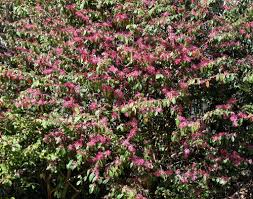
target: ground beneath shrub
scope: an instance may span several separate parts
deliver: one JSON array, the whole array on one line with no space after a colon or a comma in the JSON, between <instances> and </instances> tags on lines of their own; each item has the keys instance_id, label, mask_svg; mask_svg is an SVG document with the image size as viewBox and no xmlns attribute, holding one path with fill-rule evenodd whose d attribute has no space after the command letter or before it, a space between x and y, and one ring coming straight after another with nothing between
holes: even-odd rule
<instances>
[{"instance_id":1,"label":"ground beneath shrub","mask_svg":"<svg viewBox=\"0 0 253 199\"><path fill-rule=\"evenodd\" d=\"M240 189L230 196L225 199L253 199L253 179L251 179L248 183L244 184Z\"/></svg>"}]
</instances>

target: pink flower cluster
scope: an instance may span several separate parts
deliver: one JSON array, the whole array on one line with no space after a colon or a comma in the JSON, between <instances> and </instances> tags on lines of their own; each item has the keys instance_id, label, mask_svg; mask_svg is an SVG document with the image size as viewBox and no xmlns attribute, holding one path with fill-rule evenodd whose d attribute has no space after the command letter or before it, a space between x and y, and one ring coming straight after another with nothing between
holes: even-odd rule
<instances>
[{"instance_id":1,"label":"pink flower cluster","mask_svg":"<svg viewBox=\"0 0 253 199\"><path fill-rule=\"evenodd\" d=\"M156 170L158 171L154 172L154 175L158 177L161 176L169 176L174 174L174 171L172 170Z\"/></svg>"},{"instance_id":2,"label":"pink flower cluster","mask_svg":"<svg viewBox=\"0 0 253 199\"><path fill-rule=\"evenodd\" d=\"M106 144L110 142L110 138L106 137L107 136L98 135L96 136L91 137L88 143L87 142L87 146L91 147L96 145L97 143Z\"/></svg>"},{"instance_id":3,"label":"pink flower cluster","mask_svg":"<svg viewBox=\"0 0 253 199\"><path fill-rule=\"evenodd\" d=\"M75 103L75 99L72 97L67 97L64 99L63 106L63 107L72 109L76 107L78 107L78 105L79 104Z\"/></svg>"},{"instance_id":4,"label":"pink flower cluster","mask_svg":"<svg viewBox=\"0 0 253 199\"><path fill-rule=\"evenodd\" d=\"M205 171L200 169L195 169L194 166L195 165L193 162L193 168L189 170L186 172L181 172L180 170L176 170L175 173L177 177L178 177L181 182L182 183L186 184L191 183L195 181L200 177L208 176L209 175L208 172Z\"/></svg>"},{"instance_id":5,"label":"pink flower cluster","mask_svg":"<svg viewBox=\"0 0 253 199\"><path fill-rule=\"evenodd\" d=\"M104 159L110 156L111 155L111 151L109 150L107 150L103 152L99 151L94 158L92 158L91 162L92 160L92 162L96 162Z\"/></svg>"},{"instance_id":6,"label":"pink flower cluster","mask_svg":"<svg viewBox=\"0 0 253 199\"><path fill-rule=\"evenodd\" d=\"M24 77L21 71L16 72L18 71L9 70L5 70L7 71L3 71L1 74L2 77L7 78L11 80L16 81L14 80L20 81L24 79Z\"/></svg>"},{"instance_id":7,"label":"pink flower cluster","mask_svg":"<svg viewBox=\"0 0 253 199\"><path fill-rule=\"evenodd\" d=\"M79 149L83 146L83 142L84 142L83 138L80 138L80 139L76 141L72 144L68 145L68 150L73 151L75 151Z\"/></svg>"},{"instance_id":8,"label":"pink flower cluster","mask_svg":"<svg viewBox=\"0 0 253 199\"><path fill-rule=\"evenodd\" d=\"M131 158L131 162L135 165L138 166L142 166L148 169L152 169L153 167L153 165L151 161L148 161L143 159L136 156L134 156Z\"/></svg>"},{"instance_id":9,"label":"pink flower cluster","mask_svg":"<svg viewBox=\"0 0 253 199\"><path fill-rule=\"evenodd\" d=\"M55 100L53 99L46 99L50 97L44 93L43 95L39 89L31 89L31 88L27 90L27 94L22 97L15 103L16 107L28 108L32 106L37 106L50 105L55 104Z\"/></svg>"},{"instance_id":10,"label":"pink flower cluster","mask_svg":"<svg viewBox=\"0 0 253 199\"><path fill-rule=\"evenodd\" d=\"M192 126L193 124L194 126L194 122L192 121L187 120L186 118L182 116L178 116L179 124L179 128L181 129Z\"/></svg>"},{"instance_id":11,"label":"pink flower cluster","mask_svg":"<svg viewBox=\"0 0 253 199\"><path fill-rule=\"evenodd\" d=\"M225 149L221 149L220 152L220 153L223 157L224 158L228 158L233 164L237 166L244 162L246 162L246 160L242 157L240 156L238 152L234 151L231 152L233 153L230 153L226 150Z\"/></svg>"}]
</instances>

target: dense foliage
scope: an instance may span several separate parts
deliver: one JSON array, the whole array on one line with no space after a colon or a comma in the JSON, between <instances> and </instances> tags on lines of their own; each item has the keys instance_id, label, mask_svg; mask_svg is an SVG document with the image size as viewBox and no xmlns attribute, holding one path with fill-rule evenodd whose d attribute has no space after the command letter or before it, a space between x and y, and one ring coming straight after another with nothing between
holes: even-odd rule
<instances>
[{"instance_id":1,"label":"dense foliage","mask_svg":"<svg viewBox=\"0 0 253 199\"><path fill-rule=\"evenodd\" d=\"M253 130L253 5L251 0L232 1L227 0L94 0L0 0L0 33L3 49L0 54L0 196L20 198L136 198L140 199L151 198L181 199L186 198L223 198L229 195L252 176Z\"/></svg>"}]
</instances>

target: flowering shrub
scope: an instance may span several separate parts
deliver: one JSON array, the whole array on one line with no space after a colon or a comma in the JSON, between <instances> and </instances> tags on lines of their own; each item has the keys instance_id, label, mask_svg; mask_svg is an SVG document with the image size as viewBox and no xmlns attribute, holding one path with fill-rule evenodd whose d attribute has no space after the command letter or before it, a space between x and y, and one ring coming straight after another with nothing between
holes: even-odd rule
<instances>
[{"instance_id":1,"label":"flowering shrub","mask_svg":"<svg viewBox=\"0 0 253 199\"><path fill-rule=\"evenodd\" d=\"M36 198L152 198L222 198L233 193L239 182L247 181L252 174L253 134L253 106L252 101L253 67L253 5L251 0L232 1L208 0L157 0L92 0L87 1L73 0L50 0L26 1L4 1L0 4L2 24L0 24L1 37L5 40L10 51L1 51L0 64L0 155L1 159L0 168L1 197Z\"/></svg>"}]
</instances>

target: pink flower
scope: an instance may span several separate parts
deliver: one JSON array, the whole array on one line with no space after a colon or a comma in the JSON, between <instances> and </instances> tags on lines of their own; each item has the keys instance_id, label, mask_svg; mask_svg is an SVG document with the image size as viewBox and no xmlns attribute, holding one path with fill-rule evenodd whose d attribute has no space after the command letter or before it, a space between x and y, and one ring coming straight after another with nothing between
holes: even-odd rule
<instances>
[{"instance_id":1,"label":"pink flower","mask_svg":"<svg viewBox=\"0 0 253 199\"><path fill-rule=\"evenodd\" d=\"M222 136L226 135L225 134L225 132L221 132L216 135L212 136L212 140L215 141L221 140Z\"/></svg>"},{"instance_id":2,"label":"pink flower","mask_svg":"<svg viewBox=\"0 0 253 199\"><path fill-rule=\"evenodd\" d=\"M39 105L44 105L48 103L42 99L41 99L37 101L38 106Z\"/></svg>"},{"instance_id":3,"label":"pink flower","mask_svg":"<svg viewBox=\"0 0 253 199\"><path fill-rule=\"evenodd\" d=\"M163 174L168 175L172 175L174 172L171 170L167 170L163 172L165 173Z\"/></svg>"},{"instance_id":4,"label":"pink flower","mask_svg":"<svg viewBox=\"0 0 253 199\"><path fill-rule=\"evenodd\" d=\"M122 143L123 146L129 146L130 144L128 139L125 139Z\"/></svg>"},{"instance_id":5,"label":"pink flower","mask_svg":"<svg viewBox=\"0 0 253 199\"><path fill-rule=\"evenodd\" d=\"M182 62L181 58L176 58L178 59L174 59L176 60L174 61L176 65L180 64Z\"/></svg>"},{"instance_id":6,"label":"pink flower","mask_svg":"<svg viewBox=\"0 0 253 199\"><path fill-rule=\"evenodd\" d=\"M116 112L112 112L112 115L111 115L113 119L118 119L119 118L119 114Z\"/></svg>"},{"instance_id":7,"label":"pink flower","mask_svg":"<svg viewBox=\"0 0 253 199\"><path fill-rule=\"evenodd\" d=\"M239 153L235 151L234 150L230 156L230 160L236 165L240 165L243 160L243 159L239 154Z\"/></svg>"},{"instance_id":8,"label":"pink flower","mask_svg":"<svg viewBox=\"0 0 253 199\"><path fill-rule=\"evenodd\" d=\"M179 83L179 85L182 90L186 90L188 88L188 84L182 81Z\"/></svg>"},{"instance_id":9,"label":"pink flower","mask_svg":"<svg viewBox=\"0 0 253 199\"><path fill-rule=\"evenodd\" d=\"M72 145L68 145L68 150L73 151L75 150L75 147Z\"/></svg>"},{"instance_id":10,"label":"pink flower","mask_svg":"<svg viewBox=\"0 0 253 199\"><path fill-rule=\"evenodd\" d=\"M83 41L84 40L80 37L74 37L73 40L75 43L79 43Z\"/></svg>"},{"instance_id":11,"label":"pink flower","mask_svg":"<svg viewBox=\"0 0 253 199\"><path fill-rule=\"evenodd\" d=\"M182 116L178 116L179 121L181 122L185 122L186 120L186 118Z\"/></svg>"},{"instance_id":12,"label":"pink flower","mask_svg":"<svg viewBox=\"0 0 253 199\"><path fill-rule=\"evenodd\" d=\"M152 66L148 66L146 69L146 70L149 74L154 75L156 71L155 69L156 68Z\"/></svg>"},{"instance_id":13,"label":"pink flower","mask_svg":"<svg viewBox=\"0 0 253 199\"><path fill-rule=\"evenodd\" d=\"M137 133L137 130L138 129L134 128L130 130L130 132L127 137L129 139L133 138Z\"/></svg>"},{"instance_id":14,"label":"pink flower","mask_svg":"<svg viewBox=\"0 0 253 199\"><path fill-rule=\"evenodd\" d=\"M103 136L98 136L97 139L97 141L103 144L105 144L107 140L107 138Z\"/></svg>"},{"instance_id":15,"label":"pink flower","mask_svg":"<svg viewBox=\"0 0 253 199\"><path fill-rule=\"evenodd\" d=\"M26 29L32 29L36 26L32 24L31 24L27 24L23 27Z\"/></svg>"},{"instance_id":16,"label":"pink flower","mask_svg":"<svg viewBox=\"0 0 253 199\"><path fill-rule=\"evenodd\" d=\"M218 109L229 110L231 108L231 104L224 104L222 105L217 105L216 108Z\"/></svg>"},{"instance_id":17,"label":"pink flower","mask_svg":"<svg viewBox=\"0 0 253 199\"><path fill-rule=\"evenodd\" d=\"M173 174L174 172L171 170L165 170L167 171L161 170L159 170L155 172L154 175L158 177L163 175L167 175L168 176Z\"/></svg>"},{"instance_id":18,"label":"pink flower","mask_svg":"<svg viewBox=\"0 0 253 199\"><path fill-rule=\"evenodd\" d=\"M92 146L96 145L96 141L94 140L92 140L88 142L87 145L88 146Z\"/></svg>"},{"instance_id":19,"label":"pink flower","mask_svg":"<svg viewBox=\"0 0 253 199\"><path fill-rule=\"evenodd\" d=\"M110 138L104 136L98 135L97 136L91 137L89 143L88 141L87 146L92 146L96 145L96 143L106 144L106 143L110 141Z\"/></svg>"},{"instance_id":20,"label":"pink flower","mask_svg":"<svg viewBox=\"0 0 253 199\"><path fill-rule=\"evenodd\" d=\"M248 117L248 115L244 113L241 112L236 115L240 118L247 119Z\"/></svg>"},{"instance_id":21,"label":"pink flower","mask_svg":"<svg viewBox=\"0 0 253 199\"><path fill-rule=\"evenodd\" d=\"M93 111L93 110L97 109L98 106L96 102L92 102L89 106L89 109Z\"/></svg>"},{"instance_id":22,"label":"pink flower","mask_svg":"<svg viewBox=\"0 0 253 199\"><path fill-rule=\"evenodd\" d=\"M83 14L81 11L78 11L74 14L81 19L82 19L82 21L88 22L89 21L89 17L88 16Z\"/></svg>"},{"instance_id":23,"label":"pink flower","mask_svg":"<svg viewBox=\"0 0 253 199\"><path fill-rule=\"evenodd\" d=\"M129 123L130 126L134 128L137 128L138 122L136 118L133 118Z\"/></svg>"},{"instance_id":24,"label":"pink flower","mask_svg":"<svg viewBox=\"0 0 253 199\"><path fill-rule=\"evenodd\" d=\"M138 77L141 73L140 71L134 70L134 71L128 74L127 77L134 77L134 78Z\"/></svg>"},{"instance_id":25,"label":"pink flower","mask_svg":"<svg viewBox=\"0 0 253 199\"><path fill-rule=\"evenodd\" d=\"M38 4L37 3L35 7L36 11L40 12L44 10L42 8L41 5Z\"/></svg>"},{"instance_id":26,"label":"pink flower","mask_svg":"<svg viewBox=\"0 0 253 199\"><path fill-rule=\"evenodd\" d=\"M245 38L250 39L251 38L251 34L247 34L246 33Z\"/></svg>"},{"instance_id":27,"label":"pink flower","mask_svg":"<svg viewBox=\"0 0 253 199\"><path fill-rule=\"evenodd\" d=\"M186 62L190 62L191 60L191 58L187 56L183 55L185 56L182 56L182 61Z\"/></svg>"},{"instance_id":28,"label":"pink flower","mask_svg":"<svg viewBox=\"0 0 253 199\"><path fill-rule=\"evenodd\" d=\"M143 4L147 6L153 6L155 3L155 1L153 0L142 0Z\"/></svg>"},{"instance_id":29,"label":"pink flower","mask_svg":"<svg viewBox=\"0 0 253 199\"><path fill-rule=\"evenodd\" d=\"M103 153L99 151L96 155L92 160L94 162L96 162L103 159L104 155Z\"/></svg>"},{"instance_id":30,"label":"pink flower","mask_svg":"<svg viewBox=\"0 0 253 199\"><path fill-rule=\"evenodd\" d=\"M178 96L179 95L178 91L174 90L170 90L170 92L168 89L164 88L163 90L162 88L162 91L167 98L171 100L172 99Z\"/></svg>"},{"instance_id":31,"label":"pink flower","mask_svg":"<svg viewBox=\"0 0 253 199\"><path fill-rule=\"evenodd\" d=\"M55 51L57 54L58 55L62 55L63 51L63 48L56 48Z\"/></svg>"},{"instance_id":32,"label":"pink flower","mask_svg":"<svg viewBox=\"0 0 253 199\"><path fill-rule=\"evenodd\" d=\"M54 70L55 69L45 69L43 72L43 74L47 75L51 74Z\"/></svg>"},{"instance_id":33,"label":"pink flower","mask_svg":"<svg viewBox=\"0 0 253 199\"><path fill-rule=\"evenodd\" d=\"M70 89L74 89L76 87L74 83L70 82L66 82L65 84L64 82L64 86L65 86Z\"/></svg>"},{"instance_id":34,"label":"pink flower","mask_svg":"<svg viewBox=\"0 0 253 199\"><path fill-rule=\"evenodd\" d=\"M160 107L158 107L154 110L159 113L163 112L163 109Z\"/></svg>"},{"instance_id":35,"label":"pink flower","mask_svg":"<svg viewBox=\"0 0 253 199\"><path fill-rule=\"evenodd\" d=\"M164 175L164 171L163 170L159 170L155 172L154 175L158 177L162 175Z\"/></svg>"},{"instance_id":36,"label":"pink flower","mask_svg":"<svg viewBox=\"0 0 253 199\"><path fill-rule=\"evenodd\" d=\"M73 145L76 150L82 147L83 145L83 139L81 139L76 141L75 141Z\"/></svg>"},{"instance_id":37,"label":"pink flower","mask_svg":"<svg viewBox=\"0 0 253 199\"><path fill-rule=\"evenodd\" d=\"M232 114L230 117L230 121L232 122L234 127L237 127L238 125L238 118L236 114Z\"/></svg>"},{"instance_id":38,"label":"pink flower","mask_svg":"<svg viewBox=\"0 0 253 199\"><path fill-rule=\"evenodd\" d=\"M118 70L116 67L112 66L110 66L108 70L109 72L116 73Z\"/></svg>"},{"instance_id":39,"label":"pink flower","mask_svg":"<svg viewBox=\"0 0 253 199\"><path fill-rule=\"evenodd\" d=\"M49 135L45 135L43 139L43 140L45 143L49 143L50 139L50 136Z\"/></svg>"},{"instance_id":40,"label":"pink flower","mask_svg":"<svg viewBox=\"0 0 253 199\"><path fill-rule=\"evenodd\" d=\"M99 121L102 125L107 126L108 124L108 118L107 117L104 117Z\"/></svg>"},{"instance_id":41,"label":"pink flower","mask_svg":"<svg viewBox=\"0 0 253 199\"><path fill-rule=\"evenodd\" d=\"M196 181L197 177L196 175L192 175L191 179L192 181Z\"/></svg>"},{"instance_id":42,"label":"pink flower","mask_svg":"<svg viewBox=\"0 0 253 199\"><path fill-rule=\"evenodd\" d=\"M185 177L181 177L180 175L180 180L183 184L187 184L189 182L187 178Z\"/></svg>"},{"instance_id":43,"label":"pink flower","mask_svg":"<svg viewBox=\"0 0 253 199\"><path fill-rule=\"evenodd\" d=\"M133 145L130 144L128 147L128 150L132 153L134 154L136 151L136 150Z\"/></svg>"},{"instance_id":44,"label":"pink flower","mask_svg":"<svg viewBox=\"0 0 253 199\"><path fill-rule=\"evenodd\" d=\"M237 101L238 100L234 98L230 98L227 102L229 104L235 104Z\"/></svg>"},{"instance_id":45,"label":"pink flower","mask_svg":"<svg viewBox=\"0 0 253 199\"><path fill-rule=\"evenodd\" d=\"M107 85L102 85L102 90L105 92L111 92L113 90L111 86Z\"/></svg>"},{"instance_id":46,"label":"pink flower","mask_svg":"<svg viewBox=\"0 0 253 199\"><path fill-rule=\"evenodd\" d=\"M178 168L175 172L175 174L179 175L181 172Z\"/></svg>"},{"instance_id":47,"label":"pink flower","mask_svg":"<svg viewBox=\"0 0 253 199\"><path fill-rule=\"evenodd\" d=\"M120 22L128 19L128 18L127 14L123 13L119 13L115 15L115 19L116 21L120 21Z\"/></svg>"},{"instance_id":48,"label":"pink flower","mask_svg":"<svg viewBox=\"0 0 253 199\"><path fill-rule=\"evenodd\" d=\"M106 157L111 155L111 151L110 150L106 150L104 153Z\"/></svg>"},{"instance_id":49,"label":"pink flower","mask_svg":"<svg viewBox=\"0 0 253 199\"><path fill-rule=\"evenodd\" d=\"M147 199L147 198L140 194L137 194L136 199Z\"/></svg>"},{"instance_id":50,"label":"pink flower","mask_svg":"<svg viewBox=\"0 0 253 199\"><path fill-rule=\"evenodd\" d=\"M119 98L120 99L124 98L124 94L120 89L116 89L114 92L115 96Z\"/></svg>"},{"instance_id":51,"label":"pink flower","mask_svg":"<svg viewBox=\"0 0 253 199\"><path fill-rule=\"evenodd\" d=\"M187 159L189 157L190 153L190 149L186 148L186 150L185 148L183 154L185 159Z\"/></svg>"},{"instance_id":52,"label":"pink flower","mask_svg":"<svg viewBox=\"0 0 253 199\"><path fill-rule=\"evenodd\" d=\"M68 108L72 108L76 107L76 103L75 105L74 100L71 96L71 98L68 98L64 100L63 107Z\"/></svg>"},{"instance_id":53,"label":"pink flower","mask_svg":"<svg viewBox=\"0 0 253 199\"><path fill-rule=\"evenodd\" d=\"M181 129L187 127L189 123L187 122L181 122L179 125L180 130Z\"/></svg>"},{"instance_id":54,"label":"pink flower","mask_svg":"<svg viewBox=\"0 0 253 199\"><path fill-rule=\"evenodd\" d=\"M144 168L151 169L153 168L153 165L151 161L145 161L144 166L146 167Z\"/></svg>"},{"instance_id":55,"label":"pink flower","mask_svg":"<svg viewBox=\"0 0 253 199\"><path fill-rule=\"evenodd\" d=\"M137 165L138 166L143 166L145 162L145 160L136 156L134 156L131 160L133 164Z\"/></svg>"},{"instance_id":56,"label":"pink flower","mask_svg":"<svg viewBox=\"0 0 253 199\"><path fill-rule=\"evenodd\" d=\"M70 10L74 10L76 6L75 4L69 4L71 5L66 5L66 9Z\"/></svg>"}]
</instances>

